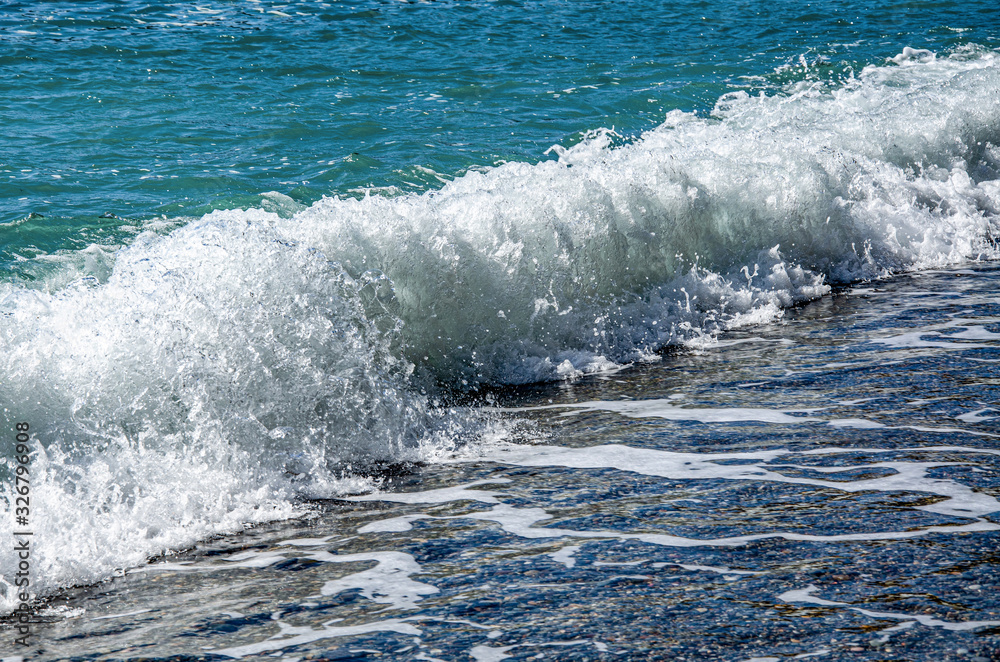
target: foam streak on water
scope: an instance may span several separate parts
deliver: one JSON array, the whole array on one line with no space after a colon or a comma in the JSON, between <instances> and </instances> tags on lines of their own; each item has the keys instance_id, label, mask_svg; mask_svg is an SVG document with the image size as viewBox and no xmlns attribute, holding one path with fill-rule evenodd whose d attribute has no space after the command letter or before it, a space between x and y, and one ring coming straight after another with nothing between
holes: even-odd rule
<instances>
[{"instance_id":1,"label":"foam streak on water","mask_svg":"<svg viewBox=\"0 0 1000 662\"><path fill-rule=\"evenodd\" d=\"M259 210L215 212L163 236L147 232L117 254L111 273L102 268L66 287L0 285L0 402L7 424L29 420L40 447L33 464L40 589L95 580L206 536L298 513L297 499L370 489L373 483L351 467L428 459L462 440L489 433L480 412L441 408L425 392L561 379L650 359L667 343L702 342L718 331L774 319L787 307L823 296L834 283L997 256L1000 204L1000 57L972 48L933 57L916 54L866 69L846 83L803 82L769 98L732 94L720 99L711 117L673 111L660 127L629 143L604 130L541 164L513 163L463 176L428 193L324 199L290 217ZM13 567L11 550L1 550L2 567Z\"/></svg>"},{"instance_id":2,"label":"foam streak on water","mask_svg":"<svg viewBox=\"0 0 1000 662\"><path fill-rule=\"evenodd\" d=\"M727 334L728 341L710 351L670 353L659 363L570 382L506 391L499 396L507 412L531 419L520 442L473 443L390 477L378 492L316 502L314 515L210 540L96 586L68 590L50 600L40 614L38 658L219 656L354 657L378 654L401 660L502 659L644 659L767 660L821 657L870 660L998 659L995 545L1000 532L1000 451L995 448L996 340L976 331L946 347L877 342L899 336L946 338L979 327L995 332L997 265L908 274L844 290L787 313L783 322Z\"/></svg>"}]
</instances>

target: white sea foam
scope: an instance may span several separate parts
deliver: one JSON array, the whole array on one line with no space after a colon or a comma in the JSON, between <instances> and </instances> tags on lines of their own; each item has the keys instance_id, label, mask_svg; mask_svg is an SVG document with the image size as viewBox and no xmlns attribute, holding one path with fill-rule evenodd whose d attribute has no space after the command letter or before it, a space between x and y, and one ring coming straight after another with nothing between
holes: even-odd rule
<instances>
[{"instance_id":1,"label":"white sea foam","mask_svg":"<svg viewBox=\"0 0 1000 662\"><path fill-rule=\"evenodd\" d=\"M777 424L796 424L821 420L816 418L805 416L794 416L789 414L809 413L817 410L776 410L760 408L739 408L681 407L666 399L646 399L630 401L595 401L525 408L510 411L525 411L555 409L571 409L565 415L572 415L585 411L610 411L632 418L658 418L676 421L693 421L705 423L763 422Z\"/></svg>"},{"instance_id":2,"label":"white sea foam","mask_svg":"<svg viewBox=\"0 0 1000 662\"><path fill-rule=\"evenodd\" d=\"M578 640L549 642L528 642L502 647L492 647L483 645L475 646L467 652L477 662L496 662L513 657L506 652L518 647L552 647L585 646L592 646L599 651L608 651L608 646L601 642L583 639ZM543 656L534 656L534 659L539 659Z\"/></svg>"},{"instance_id":3,"label":"white sea foam","mask_svg":"<svg viewBox=\"0 0 1000 662\"><path fill-rule=\"evenodd\" d=\"M587 448L571 448L547 446L507 446L486 454L483 458L516 466L532 467L609 468L677 480L753 480L813 486L849 492L922 492L944 497L941 501L913 507L927 512L974 520L965 524L910 527L903 531L890 531L820 535L780 531L719 538L694 538L665 534L573 529L536 525L552 516L542 508L513 506L501 501L497 492L490 492L487 500L470 497L468 487L486 482L482 481L445 490L371 495L363 498L415 504L438 504L448 501L483 501L494 504L491 509L447 516L433 516L421 513L381 521L364 528L362 532L394 530L416 518L431 520L470 519L496 523L506 532L523 538L534 539L567 537L576 538L636 540L655 545L673 547L732 547L770 538L819 542L897 540L937 533L983 532L1000 530L999 526L981 517L1000 511L1000 501L954 480L928 477L928 471L938 467L968 464L951 462L888 461L852 466L814 466L775 462L797 456L832 455L861 452L853 449L830 448L799 452L780 449L745 453L681 453L616 445L604 445ZM812 478L781 473L781 469L802 469L821 474L849 472L861 469L885 469L889 474L847 481ZM966 447L926 447L921 449L864 449L864 453L914 452L933 453L958 451L994 454L999 452ZM571 555L579 549L575 545L549 555L569 568L576 564ZM747 572L701 566L680 566L686 568L715 570L734 578Z\"/></svg>"},{"instance_id":4,"label":"white sea foam","mask_svg":"<svg viewBox=\"0 0 1000 662\"><path fill-rule=\"evenodd\" d=\"M468 652L469 656L473 658L476 662L499 662L513 656L505 654L510 650L516 647L516 645L501 647L491 647L483 645L472 647Z\"/></svg>"},{"instance_id":5,"label":"white sea foam","mask_svg":"<svg viewBox=\"0 0 1000 662\"><path fill-rule=\"evenodd\" d=\"M996 413L1000 410L990 407L981 409L956 416L955 418L967 423L979 423L985 421L995 420L1000 417L987 415L990 413Z\"/></svg>"},{"instance_id":6,"label":"white sea foam","mask_svg":"<svg viewBox=\"0 0 1000 662\"><path fill-rule=\"evenodd\" d=\"M878 429L888 427L883 424L865 419L853 418L847 419L833 419L828 421L827 424L834 427L860 429Z\"/></svg>"},{"instance_id":7,"label":"white sea foam","mask_svg":"<svg viewBox=\"0 0 1000 662\"><path fill-rule=\"evenodd\" d=\"M830 542L897 540L924 536L933 533L957 533L999 531L1000 526L985 520L978 520L969 524L949 526L931 526L900 531L822 535L802 534L779 531L759 534L711 538L695 538L665 534L639 533L626 533L602 530L583 530L533 526L538 522L553 517L542 508L519 508L502 503L490 510L430 519L470 519L495 522L506 532L524 538L533 539L567 537L601 539L635 540L658 546L686 548L703 547L738 547L757 541L769 539L782 539L791 541Z\"/></svg>"},{"instance_id":8,"label":"white sea foam","mask_svg":"<svg viewBox=\"0 0 1000 662\"><path fill-rule=\"evenodd\" d=\"M138 572L213 572L237 569L262 569L292 558L299 558L322 563L352 563L375 562L374 567L324 582L317 597L337 595L341 592L358 589L360 595L374 602L388 605L387 609L400 610L412 609L425 596L437 593L438 589L431 585L411 579L411 575L421 572L421 567L410 554L393 551L379 551L338 555L323 550L307 551L273 549L264 551L253 550L228 556L218 562L206 563L158 563L143 568Z\"/></svg>"},{"instance_id":9,"label":"white sea foam","mask_svg":"<svg viewBox=\"0 0 1000 662\"><path fill-rule=\"evenodd\" d=\"M916 622L927 627L934 627L952 631L972 631L984 628L1000 625L1000 621L994 620L954 622L945 621L926 615L876 611L853 606L847 603L826 600L813 595L819 588L810 584L807 588L788 591L778 596L778 600L788 603L803 603L834 607L844 607L850 610L878 619L891 619Z\"/></svg>"},{"instance_id":10,"label":"white sea foam","mask_svg":"<svg viewBox=\"0 0 1000 662\"><path fill-rule=\"evenodd\" d=\"M411 503L434 504L465 500L471 500L486 503L500 503L495 495L499 492L470 488L484 485L509 483L509 479L500 478L476 481L463 485L417 492L407 492L370 494L348 497L347 500L356 501L389 501L403 503Z\"/></svg>"},{"instance_id":11,"label":"white sea foam","mask_svg":"<svg viewBox=\"0 0 1000 662\"><path fill-rule=\"evenodd\" d=\"M414 515L403 516L376 521L363 526L358 529L358 533L404 532L412 530L412 522L416 520L426 518L427 516L418 514Z\"/></svg>"},{"instance_id":12,"label":"white sea foam","mask_svg":"<svg viewBox=\"0 0 1000 662\"><path fill-rule=\"evenodd\" d=\"M307 557L313 560L335 563L341 563L374 560L378 563L375 567L343 578L326 582L320 591L323 596L335 595L345 590L360 589L360 594L372 601L390 605L390 609L410 609L425 596L437 593L439 589L428 584L410 579L410 575L420 572L421 569L411 555L400 552L387 551L355 554L351 555L336 555L325 552L310 553Z\"/></svg>"},{"instance_id":13,"label":"white sea foam","mask_svg":"<svg viewBox=\"0 0 1000 662\"><path fill-rule=\"evenodd\" d=\"M725 96L711 119L674 111L663 125L634 142L612 150L607 133L559 151L560 159L536 164L510 163L486 172L472 172L427 195L324 200L280 225L287 234L336 258L352 275L375 269L392 281L411 361L440 376L493 383L535 381L637 359L664 343L693 338L701 330L758 322L779 315L782 307L823 294L826 280L842 282L901 269L936 266L996 254L994 239L1000 202L1000 148L994 144L1000 119L1000 68L996 54L967 52L931 60L913 51L904 66L870 67L844 86L802 85L776 97Z\"/></svg>"},{"instance_id":14,"label":"white sea foam","mask_svg":"<svg viewBox=\"0 0 1000 662\"><path fill-rule=\"evenodd\" d=\"M1000 57L990 51L969 49L948 55L903 54L901 62L869 67L847 83L800 83L771 98L726 94L709 117L674 111L659 128L618 147L601 131L542 164L512 163L462 176L424 195L371 195L358 199L328 198L298 212L218 211L164 235L142 233L113 260L68 258L75 282L54 274L48 286L0 283L0 405L7 428L27 420L40 449L32 467L35 589L45 593L60 585L97 581L160 552L189 545L197 539L299 512L296 499L370 490L364 466L432 457L441 448L483 433L477 414L434 406L419 390L562 379L651 358L665 343L702 342L718 330L773 320L787 306L822 296L832 283L995 256L1000 208ZM14 606L8 574L0 580L0 610ZM0 549L0 568L15 568L10 547ZM967 348L990 338L957 338ZM10 526L10 493L2 525Z\"/></svg>"},{"instance_id":15,"label":"white sea foam","mask_svg":"<svg viewBox=\"0 0 1000 662\"><path fill-rule=\"evenodd\" d=\"M932 478L927 475L932 468L960 464L953 462L884 461L855 466L820 467L774 462L779 458L793 458L799 453L781 449L740 453L683 453L610 444L586 448L572 448L549 446L510 447L496 451L488 457L496 461L519 466L554 466L578 468L608 468L677 480L752 480L823 487L848 492L876 491L924 492L944 497L941 501L915 507L928 512L966 518L974 518L1000 511L1000 500L952 480ZM780 469L804 469L819 473L839 473L861 468L890 470L888 474L848 481L838 481L783 474ZM823 449L817 453L832 455L846 451L842 449ZM739 464L721 463L738 459ZM939 449L920 449L930 453Z\"/></svg>"},{"instance_id":16,"label":"white sea foam","mask_svg":"<svg viewBox=\"0 0 1000 662\"><path fill-rule=\"evenodd\" d=\"M355 625L341 626L333 625L341 619L334 619L323 623L318 629L308 626L300 627L292 626L279 620L276 621L280 629L276 635L259 642L228 648L210 650L211 653L237 659L251 655L260 655L269 651L279 651L284 648L298 646L325 639L345 637L374 632L393 632L409 635L421 635L421 630L402 619L390 619Z\"/></svg>"},{"instance_id":17,"label":"white sea foam","mask_svg":"<svg viewBox=\"0 0 1000 662\"><path fill-rule=\"evenodd\" d=\"M563 547L557 551L549 554L549 555L553 560L562 564L568 568L573 568L577 562L574 556L581 547L577 545L569 545Z\"/></svg>"},{"instance_id":18,"label":"white sea foam","mask_svg":"<svg viewBox=\"0 0 1000 662\"><path fill-rule=\"evenodd\" d=\"M119 255L112 276L103 284L84 283L56 293L8 289L2 302L0 402L8 423L28 420L37 453L31 462L34 588L46 591L60 585L99 581L118 569L142 564L150 554L187 547L199 539L303 512L297 501L303 496L328 496L371 490L373 480L347 472L345 467L379 461L420 460L424 449L450 443L455 429L474 435L473 415L434 407L405 383L409 365L390 351L392 329L380 329L364 315L362 299L372 280L355 281L314 251L287 244L272 232L267 215L249 214L237 224L206 219L162 237L148 235ZM14 604L6 570L0 586L4 608ZM16 567L12 549L0 551L3 568Z\"/></svg>"},{"instance_id":19,"label":"white sea foam","mask_svg":"<svg viewBox=\"0 0 1000 662\"><path fill-rule=\"evenodd\" d=\"M724 575L726 579L735 579L742 575L759 575L765 573L761 571L752 571L733 569L726 567L709 566L693 564L669 563L660 562L654 563L650 566L656 569L669 566L676 566L687 570L713 572L719 574Z\"/></svg>"},{"instance_id":20,"label":"white sea foam","mask_svg":"<svg viewBox=\"0 0 1000 662\"><path fill-rule=\"evenodd\" d=\"M561 416L570 416L589 411L605 411L612 412L631 418L655 418L673 421L687 421L707 424L756 422L776 424L804 424L824 422L831 427L861 429L907 429L940 433L948 433L995 438L999 435L969 429L904 425L894 426L859 418L831 419L800 415L821 412L823 408L777 410L762 408L678 406L670 399L646 399L644 400L594 401L516 408L507 408L499 410L512 413L545 410L568 410ZM966 422L988 421L992 417L975 417L983 411L955 417ZM907 404L919 404L927 401L912 401ZM839 403L847 405L865 400ZM977 452L991 452L986 449Z\"/></svg>"}]
</instances>

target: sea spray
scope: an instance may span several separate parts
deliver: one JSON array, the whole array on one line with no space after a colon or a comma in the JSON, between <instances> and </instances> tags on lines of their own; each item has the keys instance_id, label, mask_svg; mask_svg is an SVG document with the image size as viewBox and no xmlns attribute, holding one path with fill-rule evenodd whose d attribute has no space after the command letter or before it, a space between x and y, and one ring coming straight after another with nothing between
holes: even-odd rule
<instances>
[{"instance_id":1,"label":"sea spray","mask_svg":"<svg viewBox=\"0 0 1000 662\"><path fill-rule=\"evenodd\" d=\"M969 49L948 57L868 67L845 83L800 80L778 96L725 95L710 118L673 110L662 125L635 141L613 149L607 130L559 153L558 161L510 163L485 172L471 172L426 195L324 200L279 225L286 235L333 256L353 275L375 270L391 281L403 326L404 354L419 367L449 383L520 383L554 379L642 358L666 344L725 328L734 321L819 297L833 284L904 270L995 257L1000 188L1000 61L995 53Z\"/></svg>"},{"instance_id":2,"label":"sea spray","mask_svg":"<svg viewBox=\"0 0 1000 662\"><path fill-rule=\"evenodd\" d=\"M406 385L410 364L388 351L396 326L379 327L365 316L363 305L373 280L355 280L316 250L297 245L274 233L272 216L252 211L238 220L206 218L163 237L148 233L119 253L112 276L102 285L87 280L53 294L25 289L7 291L4 302L2 410L30 424L39 445L33 467L37 584L45 591L60 585L100 580L114 570L141 564L148 555L189 545L202 538L303 512L298 500L372 489L374 481L350 472L351 465L363 471L378 462L420 461L424 450L452 443L455 428L468 417L464 432L474 434L473 415L436 407ZM14 599L9 585L4 600Z\"/></svg>"},{"instance_id":3,"label":"sea spray","mask_svg":"<svg viewBox=\"0 0 1000 662\"><path fill-rule=\"evenodd\" d=\"M301 514L301 499L371 489L373 465L422 460L492 429L480 411L436 405L433 393L571 377L654 357L666 344L696 341L726 328L772 319L789 306L822 296L833 283L996 256L1000 194L1000 67L996 53L970 49L947 56L911 57L866 69L845 83L803 80L776 96L725 95L710 116L673 111L661 126L628 143L613 145L610 132L598 132L541 164L513 163L466 175L425 194L327 198L291 216L252 209L215 212L164 235L144 233L116 255L113 269L54 288L5 283L0 294L0 403L7 425L29 420L39 445L33 462L38 584L43 593L68 584L96 581L155 554L252 523ZM8 582L3 605L14 604Z\"/></svg>"}]
</instances>

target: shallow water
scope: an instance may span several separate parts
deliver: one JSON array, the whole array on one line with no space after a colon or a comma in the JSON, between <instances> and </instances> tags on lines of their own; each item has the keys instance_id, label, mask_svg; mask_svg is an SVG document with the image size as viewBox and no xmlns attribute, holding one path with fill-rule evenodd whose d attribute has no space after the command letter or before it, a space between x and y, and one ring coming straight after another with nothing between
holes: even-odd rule
<instances>
[{"instance_id":1,"label":"shallow water","mask_svg":"<svg viewBox=\"0 0 1000 662\"><path fill-rule=\"evenodd\" d=\"M31 526L29 605L43 618L35 644L51 659L308 654L454 659L648 657L741 659L808 656L926 659L996 657L989 549L995 530L997 279L1000 242L1000 30L994 2L830 3L581 2L496 0L161 4L116 0L96 3L6 3L0 14L0 279L0 539ZM0 541L0 615L22 603L14 585L20 552ZM17 474L30 478L30 515L16 511ZM30 424L28 456L5 443Z\"/></svg>"},{"instance_id":2,"label":"shallow water","mask_svg":"<svg viewBox=\"0 0 1000 662\"><path fill-rule=\"evenodd\" d=\"M395 469L377 494L313 502L307 519L267 525L197 545L95 587L65 591L45 610L33 659L233 659L283 653L282 659L621 659L776 660L797 658L883 660L993 660L1000 654L1000 604L997 600L996 550L1000 527L1000 425L1000 270L990 264L912 274L848 289L787 312L781 322L725 335L716 346L667 354L658 362L572 383L502 392L497 399L507 418L522 420L519 443L479 441L437 461Z\"/></svg>"}]
</instances>

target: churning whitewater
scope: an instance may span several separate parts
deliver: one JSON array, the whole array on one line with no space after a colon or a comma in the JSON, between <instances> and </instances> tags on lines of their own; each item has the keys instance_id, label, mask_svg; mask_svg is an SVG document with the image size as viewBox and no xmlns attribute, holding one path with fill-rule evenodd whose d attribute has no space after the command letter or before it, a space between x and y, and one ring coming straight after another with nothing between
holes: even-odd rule
<instances>
[{"instance_id":1,"label":"churning whitewater","mask_svg":"<svg viewBox=\"0 0 1000 662\"><path fill-rule=\"evenodd\" d=\"M113 257L66 255L74 277L0 284L0 403L7 416L31 421L40 446L33 468L39 591L100 580L156 554L252 523L296 516L300 500L372 489L364 470L374 463L427 461L469 440L503 433L503 425L474 408L442 406L450 392L568 378L651 359L666 345L703 341L719 331L773 319L788 307L823 296L834 285L911 269L996 258L1000 226L1000 57L993 51L966 47L948 55L908 49L882 66L870 66L845 82L808 77L774 96L724 95L709 116L673 111L660 126L631 141L605 129L569 148L552 147L558 159L471 171L426 194L382 192L358 198L330 197L290 215L256 209L213 212L164 235L147 231ZM1 607L14 605L13 588L5 582ZM13 568L13 551L2 548L0 562Z\"/></svg>"}]
</instances>

